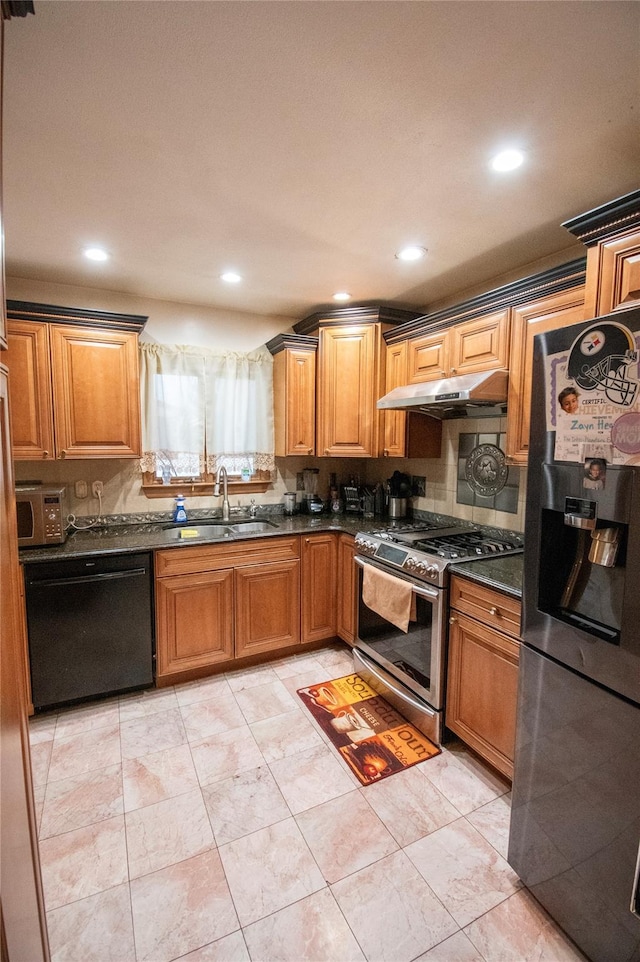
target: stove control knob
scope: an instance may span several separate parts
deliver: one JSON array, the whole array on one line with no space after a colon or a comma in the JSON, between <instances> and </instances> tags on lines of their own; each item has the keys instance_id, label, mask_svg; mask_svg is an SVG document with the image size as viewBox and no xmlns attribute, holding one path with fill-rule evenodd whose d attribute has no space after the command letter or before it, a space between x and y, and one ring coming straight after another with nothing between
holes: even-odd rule
<instances>
[{"instance_id":1,"label":"stove control knob","mask_svg":"<svg viewBox=\"0 0 640 962\"><path fill-rule=\"evenodd\" d=\"M376 547L376 543L372 541L368 540L364 538L356 538L355 545L361 550L366 552L369 551L375 551Z\"/></svg>"},{"instance_id":2,"label":"stove control knob","mask_svg":"<svg viewBox=\"0 0 640 962\"><path fill-rule=\"evenodd\" d=\"M409 570L414 570L418 567L419 563L414 557L410 556L405 560L405 565Z\"/></svg>"},{"instance_id":3,"label":"stove control knob","mask_svg":"<svg viewBox=\"0 0 640 962\"><path fill-rule=\"evenodd\" d=\"M429 577L434 579L438 577L438 567L432 564L427 566L426 567L425 572Z\"/></svg>"}]
</instances>

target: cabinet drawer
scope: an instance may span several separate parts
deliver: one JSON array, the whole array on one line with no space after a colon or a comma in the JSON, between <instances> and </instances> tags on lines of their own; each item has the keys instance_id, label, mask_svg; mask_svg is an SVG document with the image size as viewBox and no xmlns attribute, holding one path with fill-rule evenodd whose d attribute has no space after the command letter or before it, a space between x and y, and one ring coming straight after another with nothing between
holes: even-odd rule
<instances>
[{"instance_id":1,"label":"cabinet drawer","mask_svg":"<svg viewBox=\"0 0 640 962\"><path fill-rule=\"evenodd\" d=\"M159 550L155 554L155 570L157 578L181 574L194 573L275 561L299 560L300 553L299 536L255 539L238 541Z\"/></svg>"},{"instance_id":2,"label":"cabinet drawer","mask_svg":"<svg viewBox=\"0 0 640 962\"><path fill-rule=\"evenodd\" d=\"M453 615L449 641L449 657L446 714L446 724L478 753L507 777L512 779L515 740L519 650L519 643L505 635L461 614Z\"/></svg>"},{"instance_id":3,"label":"cabinet drawer","mask_svg":"<svg viewBox=\"0 0 640 962\"><path fill-rule=\"evenodd\" d=\"M517 638L520 636L521 612L521 603L518 599L491 588L453 575L451 580L450 601L450 606L458 611L463 612L491 627L507 633Z\"/></svg>"}]
</instances>

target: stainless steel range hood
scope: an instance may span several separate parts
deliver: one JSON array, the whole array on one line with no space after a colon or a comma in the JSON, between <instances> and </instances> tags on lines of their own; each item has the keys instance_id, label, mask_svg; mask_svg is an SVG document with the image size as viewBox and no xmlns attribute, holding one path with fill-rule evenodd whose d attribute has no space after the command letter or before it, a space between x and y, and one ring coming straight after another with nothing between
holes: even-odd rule
<instances>
[{"instance_id":1,"label":"stainless steel range hood","mask_svg":"<svg viewBox=\"0 0 640 962\"><path fill-rule=\"evenodd\" d=\"M462 375L442 380L417 383L395 388L377 402L377 408L383 410L404 410L417 411L439 419L469 417L479 417L500 416L506 412L508 377L508 370L492 370L486 372Z\"/></svg>"}]
</instances>

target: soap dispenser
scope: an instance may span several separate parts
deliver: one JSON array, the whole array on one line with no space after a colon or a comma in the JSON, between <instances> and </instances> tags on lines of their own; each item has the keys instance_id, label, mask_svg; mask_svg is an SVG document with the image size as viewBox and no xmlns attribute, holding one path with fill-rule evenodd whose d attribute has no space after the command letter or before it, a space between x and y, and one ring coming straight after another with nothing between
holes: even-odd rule
<instances>
[{"instance_id":1,"label":"soap dispenser","mask_svg":"<svg viewBox=\"0 0 640 962\"><path fill-rule=\"evenodd\" d=\"M175 499L175 505L173 519L175 523L182 523L187 521L187 515L183 495L178 495Z\"/></svg>"}]
</instances>

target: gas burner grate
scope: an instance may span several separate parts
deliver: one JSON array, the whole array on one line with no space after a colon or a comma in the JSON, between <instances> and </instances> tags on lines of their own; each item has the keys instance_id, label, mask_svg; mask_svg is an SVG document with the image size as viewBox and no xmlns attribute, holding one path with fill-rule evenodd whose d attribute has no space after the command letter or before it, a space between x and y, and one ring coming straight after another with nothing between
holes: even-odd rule
<instances>
[{"instance_id":1,"label":"gas burner grate","mask_svg":"<svg viewBox=\"0 0 640 962\"><path fill-rule=\"evenodd\" d=\"M522 546L514 540L513 541L490 537L478 531L473 532L453 534L449 536L436 537L414 543L416 549L448 559L469 558L483 556L490 556L507 552L520 551Z\"/></svg>"}]
</instances>

